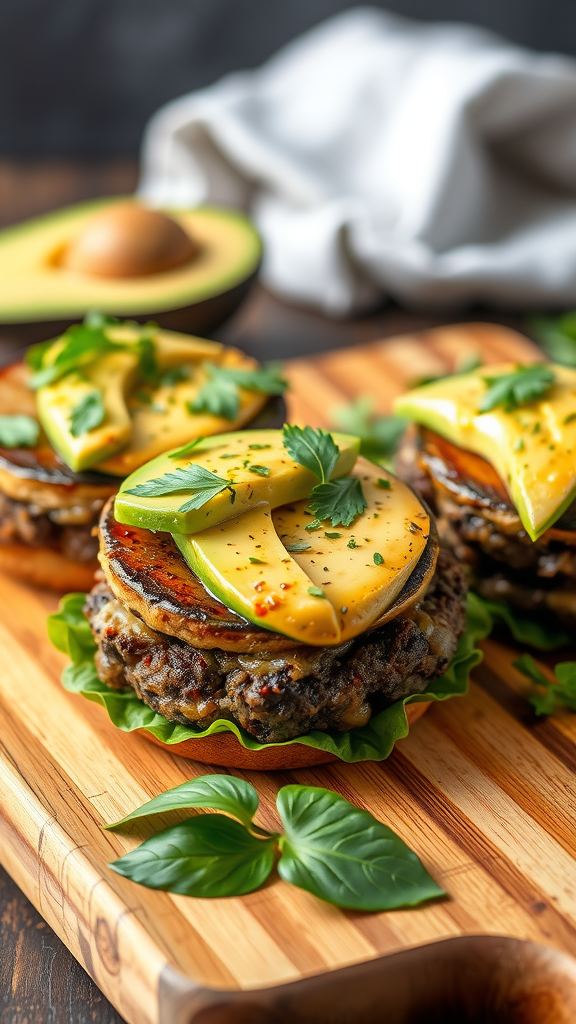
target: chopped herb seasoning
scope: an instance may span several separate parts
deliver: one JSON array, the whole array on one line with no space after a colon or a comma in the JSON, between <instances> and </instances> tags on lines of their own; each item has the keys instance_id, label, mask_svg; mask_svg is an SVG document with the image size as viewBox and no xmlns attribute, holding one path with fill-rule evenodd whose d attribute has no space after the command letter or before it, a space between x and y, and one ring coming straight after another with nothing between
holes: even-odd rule
<instances>
[{"instance_id":1,"label":"chopped herb seasoning","mask_svg":"<svg viewBox=\"0 0 576 1024\"><path fill-rule=\"evenodd\" d=\"M348 548L355 549L357 546L356 542L354 538L350 538L350 539L347 544Z\"/></svg>"},{"instance_id":2,"label":"chopped herb seasoning","mask_svg":"<svg viewBox=\"0 0 576 1024\"><path fill-rule=\"evenodd\" d=\"M295 542L297 543L289 544L285 545L286 550L291 553L299 553L311 549L311 545L304 542Z\"/></svg>"},{"instance_id":3,"label":"chopped herb seasoning","mask_svg":"<svg viewBox=\"0 0 576 1024\"><path fill-rule=\"evenodd\" d=\"M250 556L249 558L249 562L253 564L266 564L265 561L256 557Z\"/></svg>"},{"instance_id":4,"label":"chopped herb seasoning","mask_svg":"<svg viewBox=\"0 0 576 1024\"><path fill-rule=\"evenodd\" d=\"M269 477L271 472L269 467L257 464L253 464L248 466L249 471L257 474L263 477Z\"/></svg>"},{"instance_id":5,"label":"chopped herb seasoning","mask_svg":"<svg viewBox=\"0 0 576 1024\"><path fill-rule=\"evenodd\" d=\"M383 489L387 490L391 489L391 485L390 481L384 478L379 478L377 481L377 486Z\"/></svg>"},{"instance_id":6,"label":"chopped herb seasoning","mask_svg":"<svg viewBox=\"0 0 576 1024\"><path fill-rule=\"evenodd\" d=\"M373 560L375 565L380 565L384 564L384 559L382 555L378 552L375 552L373 556Z\"/></svg>"},{"instance_id":7,"label":"chopped herb seasoning","mask_svg":"<svg viewBox=\"0 0 576 1024\"><path fill-rule=\"evenodd\" d=\"M515 442L513 448L514 452L519 452L524 450L524 442L522 438L518 438Z\"/></svg>"},{"instance_id":8,"label":"chopped herb seasoning","mask_svg":"<svg viewBox=\"0 0 576 1024\"><path fill-rule=\"evenodd\" d=\"M337 532L326 532L324 537L331 539L337 539L341 538L342 534Z\"/></svg>"},{"instance_id":9,"label":"chopped herb seasoning","mask_svg":"<svg viewBox=\"0 0 576 1024\"><path fill-rule=\"evenodd\" d=\"M321 588L317 587L308 587L308 593L312 596L323 598L326 596Z\"/></svg>"}]
</instances>

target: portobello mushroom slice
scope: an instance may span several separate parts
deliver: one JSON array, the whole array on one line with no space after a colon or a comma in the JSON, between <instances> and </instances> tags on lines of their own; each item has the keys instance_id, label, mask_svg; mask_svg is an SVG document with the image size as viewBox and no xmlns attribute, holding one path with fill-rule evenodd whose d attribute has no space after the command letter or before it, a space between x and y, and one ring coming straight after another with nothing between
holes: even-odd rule
<instances>
[{"instance_id":1,"label":"portobello mushroom slice","mask_svg":"<svg viewBox=\"0 0 576 1024\"><path fill-rule=\"evenodd\" d=\"M254 625L229 609L209 593L187 564L169 534L150 531L118 523L113 516L113 502L109 501L103 511L99 524L100 542L99 558L106 579L113 593L118 600L151 628L176 637L196 647L207 649L217 648L238 653L265 652L269 654L297 648L298 644L289 638ZM426 548L418 564L393 604L371 629L376 628L418 603L423 598L434 575L438 553L437 531L432 526Z\"/></svg>"}]
</instances>

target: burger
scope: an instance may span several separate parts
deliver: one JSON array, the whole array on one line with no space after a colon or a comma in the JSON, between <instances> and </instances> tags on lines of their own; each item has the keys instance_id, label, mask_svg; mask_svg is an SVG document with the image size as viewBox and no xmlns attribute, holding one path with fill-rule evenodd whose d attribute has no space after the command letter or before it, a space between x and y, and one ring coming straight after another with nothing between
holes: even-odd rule
<instances>
[{"instance_id":1,"label":"burger","mask_svg":"<svg viewBox=\"0 0 576 1024\"><path fill-rule=\"evenodd\" d=\"M440 548L433 516L413 490L390 473L359 456L359 438L286 425L283 430L233 431L165 453L131 474L104 507L99 521L100 576L84 602L76 596L66 599L51 625L53 641L76 659L64 678L67 687L105 705L116 725L125 730L141 730L149 738L196 760L235 767L286 768L332 760L382 759L430 701L464 691L469 667L479 659L466 623L466 583L455 555Z\"/></svg>"},{"instance_id":2,"label":"burger","mask_svg":"<svg viewBox=\"0 0 576 1024\"><path fill-rule=\"evenodd\" d=\"M576 371L556 364L504 364L485 367L419 386L396 400L396 412L419 425L413 444L413 482L435 507L441 541L468 570L472 588L489 603L486 607L508 623L513 632L537 646L552 646L567 640L576 623Z\"/></svg>"},{"instance_id":3,"label":"burger","mask_svg":"<svg viewBox=\"0 0 576 1024\"><path fill-rule=\"evenodd\" d=\"M93 532L103 507L125 476L162 451L194 438L259 423L282 424L282 393L286 386L275 367L262 367L239 350L199 338L93 314L57 338L30 348L25 362L14 363L0 370L0 569L37 585L61 590L90 588L97 565L98 542Z\"/></svg>"}]
</instances>

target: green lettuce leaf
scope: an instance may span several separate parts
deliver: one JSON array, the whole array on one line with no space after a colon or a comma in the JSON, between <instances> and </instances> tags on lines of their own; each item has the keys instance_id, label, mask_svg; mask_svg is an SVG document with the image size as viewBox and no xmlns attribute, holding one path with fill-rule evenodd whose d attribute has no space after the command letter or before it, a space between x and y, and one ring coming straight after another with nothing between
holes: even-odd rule
<instances>
[{"instance_id":1,"label":"green lettuce leaf","mask_svg":"<svg viewBox=\"0 0 576 1024\"><path fill-rule=\"evenodd\" d=\"M62 679L64 687L102 705L106 710L113 724L123 731L146 730L163 743L170 745L223 732L233 732L244 747L254 751L297 743L332 753L343 761L382 760L389 756L396 741L406 736L409 730L406 712L406 704L442 700L466 693L470 671L482 660L482 653L477 647L477 642L489 635L493 624L492 616L478 597L469 592L467 608L467 626L447 671L429 684L425 692L402 699L374 715L366 726L346 731L314 731L285 743L261 744L234 722L222 719L213 722L205 731L170 721L144 704L132 690L120 691L112 690L98 678L94 661L95 645L82 612L83 595L73 594L63 598L58 612L51 615L48 621L49 638L58 649L70 654L73 663L65 668Z\"/></svg>"},{"instance_id":2,"label":"green lettuce leaf","mask_svg":"<svg viewBox=\"0 0 576 1024\"><path fill-rule=\"evenodd\" d=\"M543 620L522 612L508 604L485 599L476 594L476 600L492 620L491 632L494 622L503 623L517 642L528 645L541 650L550 650L573 645L573 641L566 629L550 620Z\"/></svg>"}]
</instances>

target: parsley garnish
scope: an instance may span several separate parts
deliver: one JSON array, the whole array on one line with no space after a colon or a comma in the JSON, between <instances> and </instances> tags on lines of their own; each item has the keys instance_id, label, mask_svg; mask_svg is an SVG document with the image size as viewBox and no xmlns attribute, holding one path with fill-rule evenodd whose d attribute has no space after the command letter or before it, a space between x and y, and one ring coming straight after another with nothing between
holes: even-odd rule
<instances>
[{"instance_id":1,"label":"parsley garnish","mask_svg":"<svg viewBox=\"0 0 576 1024\"><path fill-rule=\"evenodd\" d=\"M34 447L38 441L40 430L38 422L29 416L23 415L5 415L0 417L0 446L5 448Z\"/></svg>"},{"instance_id":2,"label":"parsley garnish","mask_svg":"<svg viewBox=\"0 0 576 1024\"><path fill-rule=\"evenodd\" d=\"M316 597L325 598L326 596L321 588L312 586L308 588L308 594Z\"/></svg>"},{"instance_id":3,"label":"parsley garnish","mask_svg":"<svg viewBox=\"0 0 576 1024\"><path fill-rule=\"evenodd\" d=\"M164 372L160 377L158 383L162 386L166 386L171 387L181 382L189 379L191 371L190 367L186 365L174 367Z\"/></svg>"},{"instance_id":4,"label":"parsley garnish","mask_svg":"<svg viewBox=\"0 0 576 1024\"><path fill-rule=\"evenodd\" d=\"M249 562L253 564L266 564L264 560L257 558L258 557L249 556Z\"/></svg>"},{"instance_id":5,"label":"parsley garnish","mask_svg":"<svg viewBox=\"0 0 576 1024\"><path fill-rule=\"evenodd\" d=\"M264 367L251 369L238 369L223 367L210 363L204 363L207 378L194 401L187 406L190 413L207 412L233 421L238 414L240 403L240 388L272 395L281 395L287 388L287 382L281 377L278 367L272 364Z\"/></svg>"},{"instance_id":6,"label":"parsley garnish","mask_svg":"<svg viewBox=\"0 0 576 1024\"><path fill-rule=\"evenodd\" d=\"M551 715L559 707L564 707L576 713L576 662L565 662L557 664L554 671L555 675L555 682L551 681L541 670L530 654L525 654L512 663L514 667L533 682L539 689L528 697L528 701L533 707L537 715Z\"/></svg>"},{"instance_id":7,"label":"parsley garnish","mask_svg":"<svg viewBox=\"0 0 576 1024\"><path fill-rule=\"evenodd\" d=\"M263 477L270 477L270 468L266 466L254 464L247 467L249 471L257 474Z\"/></svg>"},{"instance_id":8,"label":"parsley garnish","mask_svg":"<svg viewBox=\"0 0 576 1024\"><path fill-rule=\"evenodd\" d=\"M251 444L247 447L251 450L261 450L268 449L272 447L270 444Z\"/></svg>"},{"instance_id":9,"label":"parsley garnish","mask_svg":"<svg viewBox=\"0 0 576 1024\"><path fill-rule=\"evenodd\" d=\"M339 428L361 438L361 454L376 464L388 467L394 457L398 444L408 425L407 420L397 416L374 416L373 411L374 401L366 395L357 399L349 405L333 410L332 415L334 422Z\"/></svg>"},{"instance_id":10,"label":"parsley garnish","mask_svg":"<svg viewBox=\"0 0 576 1024\"><path fill-rule=\"evenodd\" d=\"M299 553L311 549L311 545L304 542L297 542L285 545L286 550L291 553Z\"/></svg>"},{"instance_id":11,"label":"parsley garnish","mask_svg":"<svg viewBox=\"0 0 576 1024\"><path fill-rule=\"evenodd\" d=\"M168 453L168 457L172 459L179 459L185 457L205 439L204 436L200 436L175 451ZM224 458L228 456L220 456Z\"/></svg>"},{"instance_id":12,"label":"parsley garnish","mask_svg":"<svg viewBox=\"0 0 576 1024\"><path fill-rule=\"evenodd\" d=\"M100 426L104 419L105 415L105 410L101 394L96 388L83 397L71 411L70 420L70 431L73 437L78 437L90 432Z\"/></svg>"},{"instance_id":13,"label":"parsley garnish","mask_svg":"<svg viewBox=\"0 0 576 1024\"><path fill-rule=\"evenodd\" d=\"M320 528L322 521L329 518L333 527L340 525L348 526L367 506L359 479L348 477L329 480L338 462L339 450L330 433L307 426L302 428L285 424L283 432L283 442L294 461L312 471L321 481L311 492L309 506L316 518L304 528L310 530Z\"/></svg>"},{"instance_id":14,"label":"parsley garnish","mask_svg":"<svg viewBox=\"0 0 576 1024\"><path fill-rule=\"evenodd\" d=\"M389 480L384 478L378 478L377 482L377 486L383 489L387 490L391 489L391 484Z\"/></svg>"},{"instance_id":15,"label":"parsley garnish","mask_svg":"<svg viewBox=\"0 0 576 1024\"><path fill-rule=\"evenodd\" d=\"M545 394L555 382L555 374L549 367L542 364L534 364L527 366L519 366L512 372L494 377L483 377L484 381L488 385L488 389L480 405L479 413L484 413L502 405L507 413L521 405L528 403Z\"/></svg>"},{"instance_id":16,"label":"parsley garnish","mask_svg":"<svg viewBox=\"0 0 576 1024\"><path fill-rule=\"evenodd\" d=\"M211 499L226 489L230 490L232 504L235 499L235 492L232 486L233 482L222 478L201 466L191 463L188 467L179 468L162 476L137 485L125 493L149 497L166 495L189 491L194 495L177 510L181 513L201 508Z\"/></svg>"},{"instance_id":17,"label":"parsley garnish","mask_svg":"<svg viewBox=\"0 0 576 1024\"><path fill-rule=\"evenodd\" d=\"M308 469L324 483L328 481L338 461L339 450L330 433L321 429L315 429L309 426L301 427L285 424L283 430L283 444L294 461Z\"/></svg>"},{"instance_id":18,"label":"parsley garnish","mask_svg":"<svg viewBox=\"0 0 576 1024\"><path fill-rule=\"evenodd\" d=\"M347 545L349 549L355 549L357 546L356 542L354 538L350 538Z\"/></svg>"},{"instance_id":19,"label":"parsley garnish","mask_svg":"<svg viewBox=\"0 0 576 1024\"><path fill-rule=\"evenodd\" d=\"M380 565L384 564L384 559L382 555L378 552L375 552L373 556L373 560L375 565Z\"/></svg>"},{"instance_id":20,"label":"parsley garnish","mask_svg":"<svg viewBox=\"0 0 576 1024\"><path fill-rule=\"evenodd\" d=\"M122 323L118 319L97 313L88 313L82 324L71 325L61 337L32 347L27 353L26 360L33 373L28 385L34 390L54 383L69 373L81 370L98 358L111 352L121 350L132 350L138 354L141 375L148 383L155 383L158 377L153 336L158 328L153 324L148 324L139 329L139 339L135 342L126 343L111 340L106 333L107 328ZM55 344L62 345L54 360L46 364L46 358Z\"/></svg>"},{"instance_id":21,"label":"parsley garnish","mask_svg":"<svg viewBox=\"0 0 576 1024\"><path fill-rule=\"evenodd\" d=\"M330 539L337 539L341 538L342 534L337 532L326 532L324 536Z\"/></svg>"},{"instance_id":22,"label":"parsley garnish","mask_svg":"<svg viewBox=\"0 0 576 1024\"><path fill-rule=\"evenodd\" d=\"M352 477L346 477L324 484L319 484L313 489L309 503L311 511L321 520L329 519L333 527L340 526L349 526L355 518L363 513L367 507L360 480Z\"/></svg>"}]
</instances>

